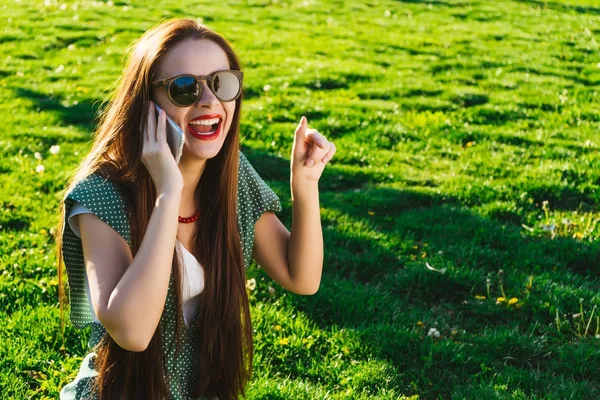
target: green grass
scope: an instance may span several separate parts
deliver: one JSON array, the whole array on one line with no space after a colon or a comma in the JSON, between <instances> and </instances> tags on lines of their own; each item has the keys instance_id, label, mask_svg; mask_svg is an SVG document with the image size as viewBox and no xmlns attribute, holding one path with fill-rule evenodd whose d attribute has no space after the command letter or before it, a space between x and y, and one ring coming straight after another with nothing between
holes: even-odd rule
<instances>
[{"instance_id":1,"label":"green grass","mask_svg":"<svg viewBox=\"0 0 600 400\"><path fill-rule=\"evenodd\" d=\"M66 325L66 356L61 351L55 252L51 234L56 227L58 194L69 174L89 148L94 116L123 67L123 50L162 18L197 16L232 42L244 66L246 97L241 131L244 152L283 201L282 221L290 228L289 158L295 126L302 115L338 147L320 182L325 259L321 288L315 296L298 296L284 291L254 264L247 273L258 282L250 297L255 336L255 374L250 389L250 399L397 399L403 396L424 399L600 399L599 305L600 273L600 191L600 93L600 5L594 0L452 1L448 0L360 1L202 1L70 2L0 1L0 116L3 128L0 134L0 269L0 398L56 398L61 387L74 378L85 352L89 332ZM51 145L60 145L60 154L50 154ZM39 162L45 166L43 174L34 171ZM440 337L427 335L435 327Z\"/></svg>"}]
</instances>

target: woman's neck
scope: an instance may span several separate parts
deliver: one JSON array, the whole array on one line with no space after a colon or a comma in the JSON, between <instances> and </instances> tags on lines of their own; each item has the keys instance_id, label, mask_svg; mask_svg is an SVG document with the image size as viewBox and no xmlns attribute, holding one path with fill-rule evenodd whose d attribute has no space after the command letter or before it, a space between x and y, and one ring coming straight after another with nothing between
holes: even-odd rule
<instances>
[{"instance_id":1,"label":"woman's neck","mask_svg":"<svg viewBox=\"0 0 600 400\"><path fill-rule=\"evenodd\" d=\"M183 157L182 157L179 164L179 168L183 177L184 185L182 192L180 207L180 216L185 217L192 215L197 211L194 199L194 194L203 172L207 161L204 159L187 160Z\"/></svg>"}]
</instances>

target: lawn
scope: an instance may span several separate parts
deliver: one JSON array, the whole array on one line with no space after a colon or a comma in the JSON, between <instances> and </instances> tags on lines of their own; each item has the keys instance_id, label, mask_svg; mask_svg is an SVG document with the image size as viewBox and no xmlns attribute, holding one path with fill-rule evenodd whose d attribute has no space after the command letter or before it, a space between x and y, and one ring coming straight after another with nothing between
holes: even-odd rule
<instances>
[{"instance_id":1,"label":"lawn","mask_svg":"<svg viewBox=\"0 0 600 400\"><path fill-rule=\"evenodd\" d=\"M241 59L246 81L241 130L243 152L282 201L281 221L291 229L289 161L294 129L301 116L337 145L337 152L319 183L325 251L323 279L315 296L299 296L283 290L253 262L247 276L257 282L250 295L255 344L254 372L248 399L600 399L600 224L600 102L600 4L595 0L474 0L318 1L260 0L238 1L53 1L0 0L0 194L0 399L51 399L74 377L86 352L89 330L79 331L66 318L64 352L58 304L57 256L52 235L57 228L59 191L90 146L95 117L122 72L124 50L146 30L170 17L197 17L230 40Z\"/></svg>"}]
</instances>

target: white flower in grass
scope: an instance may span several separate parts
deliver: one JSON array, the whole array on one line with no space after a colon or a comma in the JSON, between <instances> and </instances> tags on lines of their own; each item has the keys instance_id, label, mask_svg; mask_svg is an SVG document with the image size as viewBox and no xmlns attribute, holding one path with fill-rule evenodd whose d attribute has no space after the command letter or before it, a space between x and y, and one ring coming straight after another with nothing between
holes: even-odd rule
<instances>
[{"instance_id":1,"label":"white flower in grass","mask_svg":"<svg viewBox=\"0 0 600 400\"><path fill-rule=\"evenodd\" d=\"M271 85L268 84L263 87L263 91L267 92L268 91L271 89Z\"/></svg>"},{"instance_id":2,"label":"white flower in grass","mask_svg":"<svg viewBox=\"0 0 600 400\"><path fill-rule=\"evenodd\" d=\"M60 150L60 146L58 145L53 145L52 147L51 145L50 152L52 154L58 154Z\"/></svg>"},{"instance_id":3,"label":"white flower in grass","mask_svg":"<svg viewBox=\"0 0 600 400\"><path fill-rule=\"evenodd\" d=\"M552 223L554 224L543 225L542 227L543 231L550 232L554 232L556 228L556 224Z\"/></svg>"},{"instance_id":4,"label":"white flower in grass","mask_svg":"<svg viewBox=\"0 0 600 400\"><path fill-rule=\"evenodd\" d=\"M41 165L37 165L36 170L37 173L43 173L45 169L44 165L40 164Z\"/></svg>"},{"instance_id":5,"label":"white flower in grass","mask_svg":"<svg viewBox=\"0 0 600 400\"><path fill-rule=\"evenodd\" d=\"M440 336L440 332L435 328L430 328L427 335L431 337L438 337Z\"/></svg>"},{"instance_id":6,"label":"white flower in grass","mask_svg":"<svg viewBox=\"0 0 600 400\"><path fill-rule=\"evenodd\" d=\"M35 158L39 160L43 159L42 158L41 154L39 152L35 152L34 155Z\"/></svg>"},{"instance_id":7,"label":"white flower in grass","mask_svg":"<svg viewBox=\"0 0 600 400\"><path fill-rule=\"evenodd\" d=\"M246 288L252 291L255 290L256 286L256 282L255 278L250 278L252 279L247 280L246 284Z\"/></svg>"}]
</instances>

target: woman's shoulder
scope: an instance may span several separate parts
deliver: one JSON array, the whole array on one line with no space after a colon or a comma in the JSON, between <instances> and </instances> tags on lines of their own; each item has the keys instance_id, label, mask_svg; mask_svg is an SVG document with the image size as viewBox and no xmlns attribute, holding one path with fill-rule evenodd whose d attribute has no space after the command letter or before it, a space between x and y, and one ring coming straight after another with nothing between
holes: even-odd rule
<instances>
[{"instance_id":1,"label":"woman's shoulder","mask_svg":"<svg viewBox=\"0 0 600 400\"><path fill-rule=\"evenodd\" d=\"M90 211L122 235L129 244L129 233L130 228L127 214L130 212L126 204L125 199L118 187L112 180L97 173L93 173L79 180L67 194L65 198L66 214L70 215L73 205L76 204Z\"/></svg>"},{"instance_id":2,"label":"woman's shoulder","mask_svg":"<svg viewBox=\"0 0 600 400\"><path fill-rule=\"evenodd\" d=\"M83 178L79 179L68 193L67 192L66 198L71 198L82 203L79 199L83 198L92 200L98 198L104 199L114 197L116 201L123 199L116 184L112 180L97 173L92 173Z\"/></svg>"}]
</instances>

